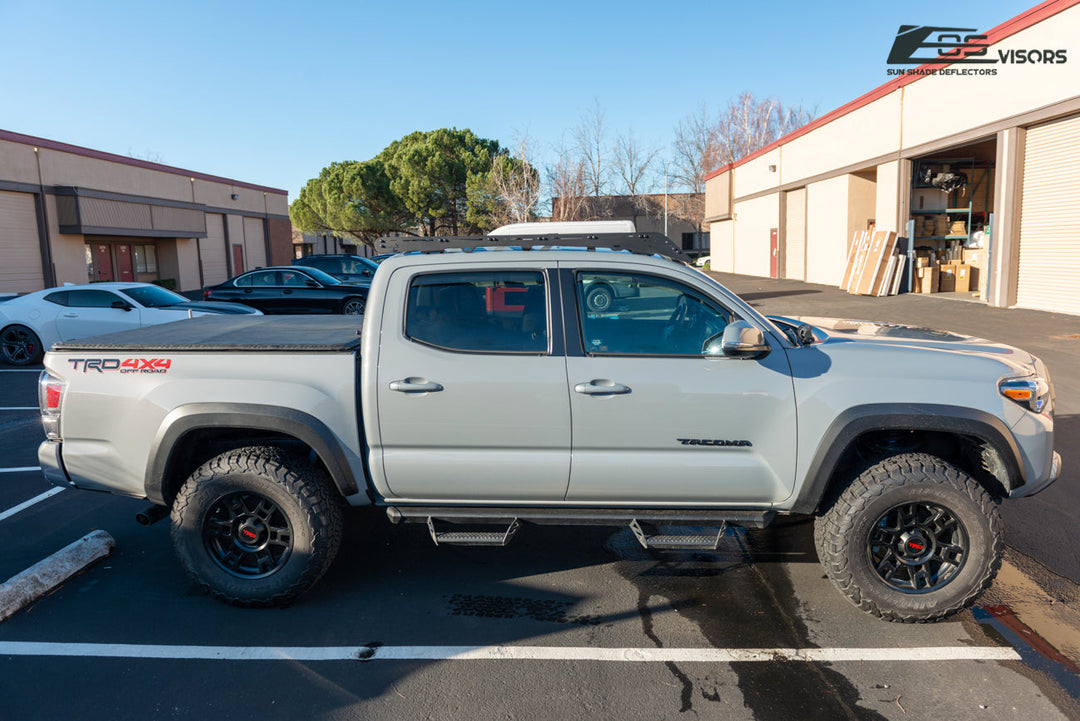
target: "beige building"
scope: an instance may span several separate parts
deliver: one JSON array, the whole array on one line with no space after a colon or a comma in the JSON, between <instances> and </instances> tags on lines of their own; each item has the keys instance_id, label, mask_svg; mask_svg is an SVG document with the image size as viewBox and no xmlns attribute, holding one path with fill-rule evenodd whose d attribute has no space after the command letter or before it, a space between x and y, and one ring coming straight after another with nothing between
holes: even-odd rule
<instances>
[{"instance_id":1,"label":"beige building","mask_svg":"<svg viewBox=\"0 0 1080 721\"><path fill-rule=\"evenodd\" d=\"M111 280L157 282L180 291L194 291L256 266L288 263L293 253L286 191L185 170L62 143L0 130L0 294L23 293L61 284Z\"/></svg>"},{"instance_id":2,"label":"beige building","mask_svg":"<svg viewBox=\"0 0 1080 721\"><path fill-rule=\"evenodd\" d=\"M840 285L854 232L873 226L911 239L905 248L924 248L944 257L959 255L976 268L971 293L993 305L1080 313L1080 105L1080 0L1050 0L985 33L989 64L955 62L924 65L873 90L740 161L713 172L706 181L705 221L710 230L714 270Z\"/></svg>"}]
</instances>

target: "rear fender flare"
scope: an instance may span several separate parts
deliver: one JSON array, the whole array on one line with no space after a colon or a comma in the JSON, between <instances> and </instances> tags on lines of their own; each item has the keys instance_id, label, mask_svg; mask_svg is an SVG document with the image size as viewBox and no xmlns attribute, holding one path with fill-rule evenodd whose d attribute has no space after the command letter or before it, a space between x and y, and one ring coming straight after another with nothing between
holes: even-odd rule
<instances>
[{"instance_id":1,"label":"rear fender flare","mask_svg":"<svg viewBox=\"0 0 1080 721\"><path fill-rule=\"evenodd\" d=\"M343 497L359 493L359 485L339 441L326 424L309 414L290 408L253 404L213 403L200 403L182 406L173 410L167 415L157 431L150 451L146 474L145 487L147 498L155 503L164 504L164 483L176 449L185 435L193 431L208 429L221 430L227 433L227 429L265 431L291 436L304 443L314 451L324 465Z\"/></svg>"}]
</instances>

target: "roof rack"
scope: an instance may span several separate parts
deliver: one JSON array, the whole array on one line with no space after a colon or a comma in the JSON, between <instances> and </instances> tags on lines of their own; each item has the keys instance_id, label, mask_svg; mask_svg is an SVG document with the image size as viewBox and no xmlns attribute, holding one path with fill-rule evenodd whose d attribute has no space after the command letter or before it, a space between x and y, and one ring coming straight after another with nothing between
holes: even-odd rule
<instances>
[{"instance_id":1,"label":"roof rack","mask_svg":"<svg viewBox=\"0 0 1080 721\"><path fill-rule=\"evenodd\" d=\"M455 236L417 238L413 237L385 237L375 240L375 247L382 253L406 253L410 252L433 253L454 249L468 252L478 249L509 248L527 250L549 250L565 248L583 249L593 251L599 250L622 251L643 255L656 255L688 264L691 260L676 244L663 234L655 233L605 233L565 234L553 233L545 235Z\"/></svg>"}]
</instances>

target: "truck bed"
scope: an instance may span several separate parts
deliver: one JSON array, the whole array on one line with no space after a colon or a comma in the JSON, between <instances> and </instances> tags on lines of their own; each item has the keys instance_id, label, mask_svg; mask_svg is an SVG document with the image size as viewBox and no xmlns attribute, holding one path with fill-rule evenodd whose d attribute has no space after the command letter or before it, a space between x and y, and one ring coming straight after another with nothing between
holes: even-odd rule
<instances>
[{"instance_id":1,"label":"truck bed","mask_svg":"<svg viewBox=\"0 0 1080 721\"><path fill-rule=\"evenodd\" d=\"M362 316L320 316L300 315L278 316L253 316L209 315L159 325L58 343L52 347L57 351L163 351L318 352L351 351L360 347Z\"/></svg>"}]
</instances>

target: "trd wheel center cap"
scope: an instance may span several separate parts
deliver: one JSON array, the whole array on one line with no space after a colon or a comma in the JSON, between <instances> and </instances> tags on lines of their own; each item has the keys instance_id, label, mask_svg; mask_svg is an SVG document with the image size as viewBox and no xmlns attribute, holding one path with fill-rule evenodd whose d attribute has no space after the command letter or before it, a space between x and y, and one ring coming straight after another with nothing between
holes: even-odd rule
<instances>
[{"instance_id":1,"label":"trd wheel center cap","mask_svg":"<svg viewBox=\"0 0 1080 721\"><path fill-rule=\"evenodd\" d=\"M899 559L904 563L913 565L922 563L932 556L935 550L935 546L932 536L918 529L902 533L898 539L897 550Z\"/></svg>"},{"instance_id":2,"label":"trd wheel center cap","mask_svg":"<svg viewBox=\"0 0 1080 721\"><path fill-rule=\"evenodd\" d=\"M257 549L265 545L268 535L266 527L259 519L249 518L242 523L237 527L235 537L238 544L247 550L252 550Z\"/></svg>"}]
</instances>

